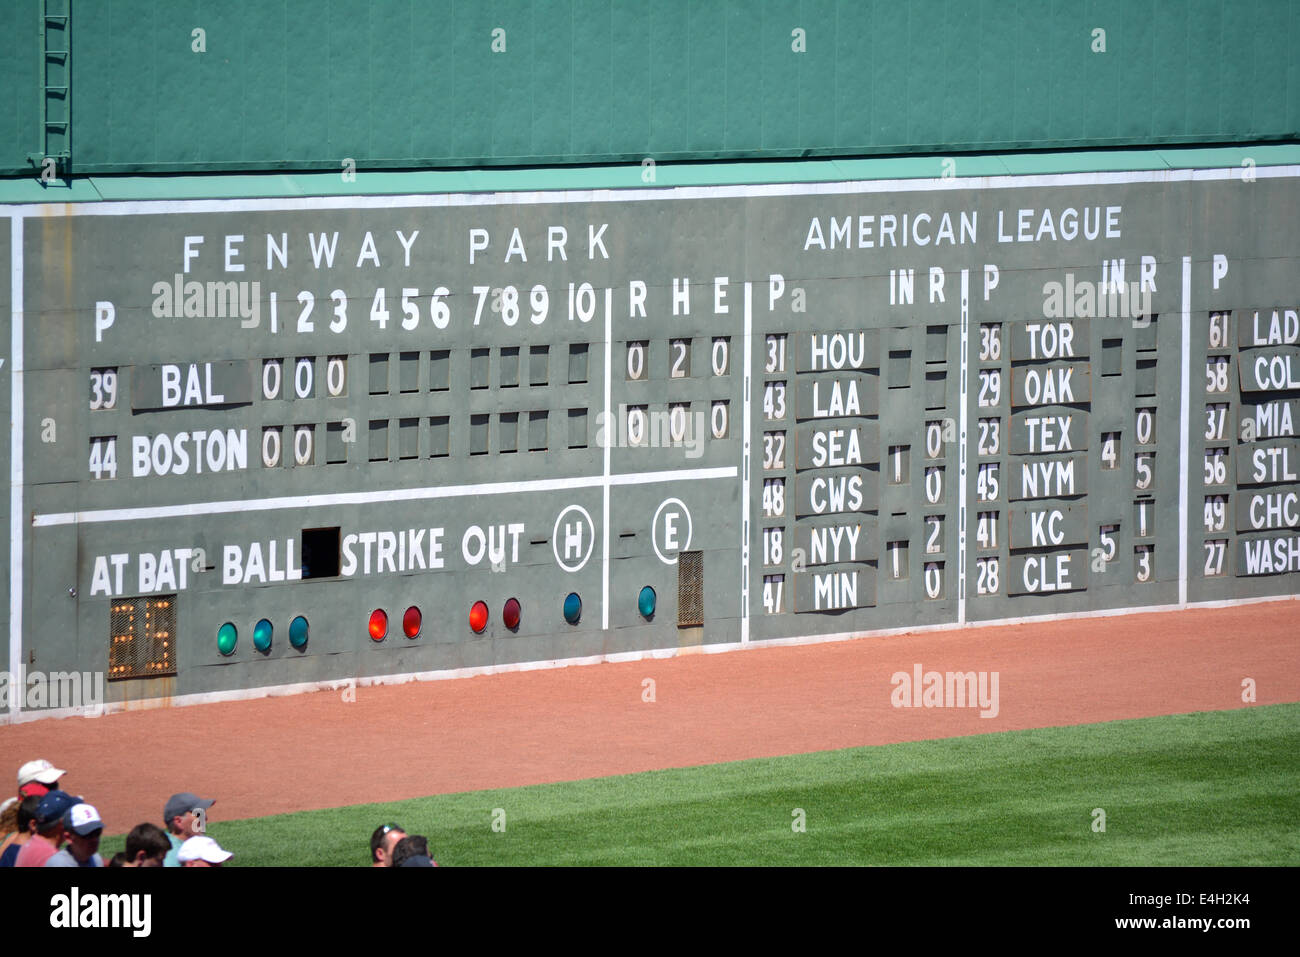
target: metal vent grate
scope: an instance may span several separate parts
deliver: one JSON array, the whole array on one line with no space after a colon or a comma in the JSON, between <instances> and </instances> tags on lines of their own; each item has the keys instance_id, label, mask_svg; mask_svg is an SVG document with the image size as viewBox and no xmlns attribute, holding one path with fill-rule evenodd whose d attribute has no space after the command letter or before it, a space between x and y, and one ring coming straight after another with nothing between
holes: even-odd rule
<instances>
[{"instance_id":1,"label":"metal vent grate","mask_svg":"<svg viewBox=\"0 0 1300 957\"><path fill-rule=\"evenodd\" d=\"M176 594L118 599L110 604L110 636L108 681L176 675Z\"/></svg>"},{"instance_id":2,"label":"metal vent grate","mask_svg":"<svg viewBox=\"0 0 1300 957\"><path fill-rule=\"evenodd\" d=\"M702 551L678 553L678 627L703 626Z\"/></svg>"}]
</instances>

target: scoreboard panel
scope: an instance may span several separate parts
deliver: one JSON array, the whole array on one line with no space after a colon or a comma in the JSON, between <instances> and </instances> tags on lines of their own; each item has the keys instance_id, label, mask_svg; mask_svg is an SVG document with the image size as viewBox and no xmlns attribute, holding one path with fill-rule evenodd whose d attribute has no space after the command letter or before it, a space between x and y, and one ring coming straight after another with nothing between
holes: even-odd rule
<instances>
[{"instance_id":1,"label":"scoreboard panel","mask_svg":"<svg viewBox=\"0 0 1300 957\"><path fill-rule=\"evenodd\" d=\"M107 673L110 703L645 653L688 646L799 639L1296 594L1300 578L1300 283L1300 171L1216 171L566 193L163 202L9 209L3 258L20 278L20 300L5 309L15 405L10 585L23 602L9 624L11 666Z\"/></svg>"},{"instance_id":2,"label":"scoreboard panel","mask_svg":"<svg viewBox=\"0 0 1300 957\"><path fill-rule=\"evenodd\" d=\"M10 422L11 437L15 426L13 401L17 388L14 375L13 358L20 343L14 339L13 306L15 299L13 285L15 277L13 269L12 240L18 228L16 219L4 215L0 221L0 332L0 418ZM16 513L12 507L14 495L21 499L22 488L20 478L12 469L11 458L12 442L0 444L0 470L10 477L11 493L0 500L0 526L6 530L4 557L8 568L21 567L22 525L12 518ZM6 635L13 633L10 595L11 575L0 576L0 626ZM12 672L18 663L7 655L3 659L5 668Z\"/></svg>"}]
</instances>

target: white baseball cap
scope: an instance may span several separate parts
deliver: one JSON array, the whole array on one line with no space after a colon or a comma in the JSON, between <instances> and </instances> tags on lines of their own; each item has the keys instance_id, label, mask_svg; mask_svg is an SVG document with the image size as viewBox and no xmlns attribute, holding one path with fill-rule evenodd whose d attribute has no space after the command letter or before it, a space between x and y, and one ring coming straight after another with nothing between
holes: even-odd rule
<instances>
[{"instance_id":1,"label":"white baseball cap","mask_svg":"<svg viewBox=\"0 0 1300 957\"><path fill-rule=\"evenodd\" d=\"M85 836L103 828L103 823L98 811L95 807L86 803L78 803L69 808L64 817L65 827L81 836Z\"/></svg>"},{"instance_id":2,"label":"white baseball cap","mask_svg":"<svg viewBox=\"0 0 1300 957\"><path fill-rule=\"evenodd\" d=\"M52 763L44 759L37 759L25 763L18 771L18 788L35 781L46 785L54 785L66 771L55 767Z\"/></svg>"},{"instance_id":3,"label":"white baseball cap","mask_svg":"<svg viewBox=\"0 0 1300 957\"><path fill-rule=\"evenodd\" d=\"M183 842L178 850L178 859L182 862L198 860L203 860L211 864L220 864L233 857L233 853L222 849L214 839L206 836L194 836Z\"/></svg>"}]
</instances>

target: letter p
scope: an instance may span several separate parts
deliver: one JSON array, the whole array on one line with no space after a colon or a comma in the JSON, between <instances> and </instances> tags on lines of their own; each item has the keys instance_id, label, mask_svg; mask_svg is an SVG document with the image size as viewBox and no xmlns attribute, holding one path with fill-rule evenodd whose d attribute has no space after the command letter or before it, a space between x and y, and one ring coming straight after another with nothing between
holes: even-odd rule
<instances>
[{"instance_id":1,"label":"letter p","mask_svg":"<svg viewBox=\"0 0 1300 957\"><path fill-rule=\"evenodd\" d=\"M489 233L485 228L470 228L469 262L472 266L475 261L475 253L479 251L483 251L487 249L489 244Z\"/></svg>"},{"instance_id":2,"label":"letter p","mask_svg":"<svg viewBox=\"0 0 1300 957\"><path fill-rule=\"evenodd\" d=\"M1217 290L1220 285L1220 280L1225 277L1228 271L1228 261L1226 256L1222 254L1215 254L1213 258L1212 274L1213 278L1213 288Z\"/></svg>"},{"instance_id":3,"label":"letter p","mask_svg":"<svg viewBox=\"0 0 1300 957\"><path fill-rule=\"evenodd\" d=\"M783 275L775 273L769 275L769 311L774 310L777 302L784 294L785 286L785 281Z\"/></svg>"},{"instance_id":4,"label":"letter p","mask_svg":"<svg viewBox=\"0 0 1300 957\"><path fill-rule=\"evenodd\" d=\"M1000 276L998 268L995 264L985 264L984 269L983 297L984 301L988 301L992 290L996 288L999 282Z\"/></svg>"},{"instance_id":5,"label":"letter p","mask_svg":"<svg viewBox=\"0 0 1300 957\"><path fill-rule=\"evenodd\" d=\"M115 308L111 301L97 301L95 307L95 334L96 342L102 341L103 333L115 323Z\"/></svg>"}]
</instances>

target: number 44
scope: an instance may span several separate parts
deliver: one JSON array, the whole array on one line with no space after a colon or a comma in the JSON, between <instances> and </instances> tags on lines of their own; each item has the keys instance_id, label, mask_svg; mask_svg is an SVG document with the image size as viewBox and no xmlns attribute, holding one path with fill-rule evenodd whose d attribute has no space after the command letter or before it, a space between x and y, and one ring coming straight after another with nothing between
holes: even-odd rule
<instances>
[{"instance_id":1,"label":"number 44","mask_svg":"<svg viewBox=\"0 0 1300 957\"><path fill-rule=\"evenodd\" d=\"M115 478L117 469L116 456L116 437L94 438L90 440L89 463L89 470L94 479Z\"/></svg>"}]
</instances>

